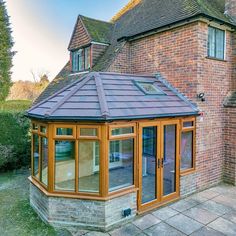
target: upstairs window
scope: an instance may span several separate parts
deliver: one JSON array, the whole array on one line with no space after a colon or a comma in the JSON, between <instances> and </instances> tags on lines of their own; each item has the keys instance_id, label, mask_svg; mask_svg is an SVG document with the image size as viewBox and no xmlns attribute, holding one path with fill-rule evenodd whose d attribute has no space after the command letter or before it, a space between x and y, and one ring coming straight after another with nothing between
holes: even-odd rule
<instances>
[{"instance_id":1,"label":"upstairs window","mask_svg":"<svg viewBox=\"0 0 236 236\"><path fill-rule=\"evenodd\" d=\"M214 58L222 60L226 59L225 58L225 31L213 27L209 27L208 32L208 57Z\"/></svg>"},{"instance_id":2,"label":"upstairs window","mask_svg":"<svg viewBox=\"0 0 236 236\"><path fill-rule=\"evenodd\" d=\"M78 72L91 69L90 68L90 47L85 47L87 48L80 49L73 52L72 53L72 71L74 72Z\"/></svg>"}]
</instances>

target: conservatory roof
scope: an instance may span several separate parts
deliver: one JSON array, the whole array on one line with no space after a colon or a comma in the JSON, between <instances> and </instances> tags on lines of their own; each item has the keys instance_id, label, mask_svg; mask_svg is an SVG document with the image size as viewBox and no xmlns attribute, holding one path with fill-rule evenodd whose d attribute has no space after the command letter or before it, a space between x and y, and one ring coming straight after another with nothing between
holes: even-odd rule
<instances>
[{"instance_id":1,"label":"conservatory roof","mask_svg":"<svg viewBox=\"0 0 236 236\"><path fill-rule=\"evenodd\" d=\"M197 115L199 111L190 101L175 89L165 80L159 74L155 76L121 74L100 72L92 72L77 80L41 102L37 104L27 111L27 116L31 118L60 121L66 120L77 121L75 120L105 121L150 118L167 117Z\"/></svg>"}]
</instances>

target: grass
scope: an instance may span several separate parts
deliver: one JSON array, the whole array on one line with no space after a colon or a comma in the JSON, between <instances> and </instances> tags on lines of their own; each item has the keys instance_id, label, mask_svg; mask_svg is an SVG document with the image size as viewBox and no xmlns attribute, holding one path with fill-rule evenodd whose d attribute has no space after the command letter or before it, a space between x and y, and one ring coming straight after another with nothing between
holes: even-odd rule
<instances>
[{"instance_id":1,"label":"grass","mask_svg":"<svg viewBox=\"0 0 236 236\"><path fill-rule=\"evenodd\" d=\"M10 100L6 101L0 102L0 112L19 112L27 110L31 105L32 103L32 101L26 100Z\"/></svg>"},{"instance_id":2,"label":"grass","mask_svg":"<svg viewBox=\"0 0 236 236\"><path fill-rule=\"evenodd\" d=\"M16 172L0 174L0 235L7 236L46 236L63 235L60 233L50 226L45 224L37 215L30 206L29 199L29 183L26 177L30 175L27 170L14 171Z\"/></svg>"}]
</instances>

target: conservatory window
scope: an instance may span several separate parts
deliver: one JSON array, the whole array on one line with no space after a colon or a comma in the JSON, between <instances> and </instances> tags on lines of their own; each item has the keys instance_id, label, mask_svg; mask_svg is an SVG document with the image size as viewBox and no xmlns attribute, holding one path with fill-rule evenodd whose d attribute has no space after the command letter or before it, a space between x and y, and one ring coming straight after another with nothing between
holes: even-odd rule
<instances>
[{"instance_id":1,"label":"conservatory window","mask_svg":"<svg viewBox=\"0 0 236 236\"><path fill-rule=\"evenodd\" d=\"M55 155L55 190L60 191L75 191L75 142L73 141L55 141L55 151L54 149Z\"/></svg>"},{"instance_id":2,"label":"conservatory window","mask_svg":"<svg viewBox=\"0 0 236 236\"><path fill-rule=\"evenodd\" d=\"M48 184L48 139L44 137L41 137L41 168L40 181L47 186Z\"/></svg>"},{"instance_id":3,"label":"conservatory window","mask_svg":"<svg viewBox=\"0 0 236 236\"><path fill-rule=\"evenodd\" d=\"M132 138L133 139L116 140L110 141L109 156L109 190L110 192L124 188L130 187L130 186L134 185L134 139Z\"/></svg>"},{"instance_id":4,"label":"conservatory window","mask_svg":"<svg viewBox=\"0 0 236 236\"><path fill-rule=\"evenodd\" d=\"M79 192L85 192L98 193L99 191L100 183L99 185L100 175L100 146L99 141L93 141L87 140L89 141L80 141L79 144L79 171L78 169L79 179L78 185Z\"/></svg>"},{"instance_id":5,"label":"conservatory window","mask_svg":"<svg viewBox=\"0 0 236 236\"><path fill-rule=\"evenodd\" d=\"M38 180L39 178L39 138L38 134L33 134L33 138L32 136L33 140L33 174Z\"/></svg>"}]
</instances>

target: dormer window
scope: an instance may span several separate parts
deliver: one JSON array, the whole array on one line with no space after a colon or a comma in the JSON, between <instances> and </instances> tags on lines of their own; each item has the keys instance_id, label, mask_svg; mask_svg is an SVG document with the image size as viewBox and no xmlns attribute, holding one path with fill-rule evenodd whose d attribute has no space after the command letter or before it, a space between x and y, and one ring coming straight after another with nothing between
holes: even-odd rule
<instances>
[{"instance_id":1,"label":"dormer window","mask_svg":"<svg viewBox=\"0 0 236 236\"><path fill-rule=\"evenodd\" d=\"M89 70L91 65L90 60L91 62L90 52L91 48L89 47L85 47L87 48L82 48L72 52L72 71L75 72L79 72L87 70Z\"/></svg>"}]
</instances>

